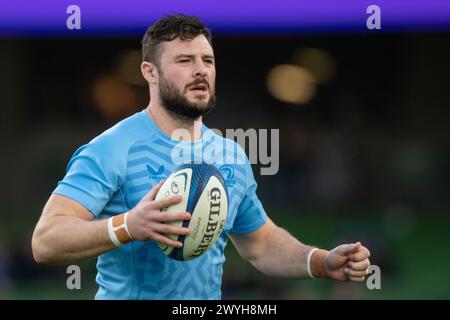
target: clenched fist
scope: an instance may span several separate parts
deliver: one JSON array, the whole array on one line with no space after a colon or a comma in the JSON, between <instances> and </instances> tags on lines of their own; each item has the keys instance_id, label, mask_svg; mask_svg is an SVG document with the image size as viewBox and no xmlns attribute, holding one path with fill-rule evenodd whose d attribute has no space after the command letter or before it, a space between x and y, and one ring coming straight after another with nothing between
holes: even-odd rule
<instances>
[{"instance_id":1,"label":"clenched fist","mask_svg":"<svg viewBox=\"0 0 450 320\"><path fill-rule=\"evenodd\" d=\"M370 260L369 262L370 251L359 242L353 244L347 244L341 245L332 250L325 256L324 263L325 270L328 276L333 279L343 281L349 280L358 282L362 282L368 274L368 269L370 266Z\"/></svg>"}]
</instances>

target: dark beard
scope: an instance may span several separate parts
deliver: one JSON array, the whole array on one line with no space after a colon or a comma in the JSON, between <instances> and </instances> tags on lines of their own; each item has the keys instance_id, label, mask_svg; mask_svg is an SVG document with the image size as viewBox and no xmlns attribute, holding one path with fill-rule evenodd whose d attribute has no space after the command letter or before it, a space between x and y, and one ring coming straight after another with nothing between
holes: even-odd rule
<instances>
[{"instance_id":1,"label":"dark beard","mask_svg":"<svg viewBox=\"0 0 450 320\"><path fill-rule=\"evenodd\" d=\"M192 103L172 85L164 78L161 73L159 89L159 94L162 106L170 113L176 118L183 120L196 120L201 116L205 115L214 109L216 100L214 91L209 90L211 95L206 105L200 106L196 103Z\"/></svg>"}]
</instances>

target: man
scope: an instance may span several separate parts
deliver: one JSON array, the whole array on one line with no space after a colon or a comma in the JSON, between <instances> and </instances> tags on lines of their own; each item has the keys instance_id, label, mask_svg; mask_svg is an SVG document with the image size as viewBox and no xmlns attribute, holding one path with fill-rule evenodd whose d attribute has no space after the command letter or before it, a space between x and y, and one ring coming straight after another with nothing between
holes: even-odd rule
<instances>
[{"instance_id":1,"label":"man","mask_svg":"<svg viewBox=\"0 0 450 320\"><path fill-rule=\"evenodd\" d=\"M67 264L98 255L97 299L220 299L222 270L225 246L229 237L244 259L265 274L298 279L316 277L325 277L337 280L363 281L368 272L370 252L359 243L341 245L330 251L322 250L304 245L269 219L256 195L256 185L249 162L243 150L234 142L218 136L202 124L202 116L213 108L215 101L215 63L210 33L197 18L181 15L171 15L160 20L148 29L143 39L141 72L149 84L151 100L146 109L120 122L77 150L69 163L66 175L54 191L47 203L33 235L32 244L34 258L38 263ZM173 150L180 145L203 149L211 141L207 136L223 143L224 153L232 153L236 163L227 164L234 172L234 183L228 185L230 203L228 217L221 236L210 250L198 258L184 262L172 260L162 253L156 242L179 248L182 244L166 235L187 235L192 231L183 227L175 227L167 222L191 219L188 212L160 211L182 200L174 196L156 202L155 197L164 179L179 165L173 156ZM182 128L191 141L182 141L170 138ZM207 161L219 166L212 152ZM112 226L123 226L120 236Z\"/></svg>"}]
</instances>

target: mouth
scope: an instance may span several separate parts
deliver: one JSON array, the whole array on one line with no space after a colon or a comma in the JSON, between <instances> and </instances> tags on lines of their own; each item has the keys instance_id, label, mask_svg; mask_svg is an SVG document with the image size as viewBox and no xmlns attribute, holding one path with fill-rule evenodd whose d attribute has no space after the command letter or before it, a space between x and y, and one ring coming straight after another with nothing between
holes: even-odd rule
<instances>
[{"instance_id":1,"label":"mouth","mask_svg":"<svg viewBox=\"0 0 450 320\"><path fill-rule=\"evenodd\" d=\"M190 89L190 91L192 91L196 93L207 93L208 91L208 86L205 84L197 84L199 85L192 86Z\"/></svg>"}]
</instances>

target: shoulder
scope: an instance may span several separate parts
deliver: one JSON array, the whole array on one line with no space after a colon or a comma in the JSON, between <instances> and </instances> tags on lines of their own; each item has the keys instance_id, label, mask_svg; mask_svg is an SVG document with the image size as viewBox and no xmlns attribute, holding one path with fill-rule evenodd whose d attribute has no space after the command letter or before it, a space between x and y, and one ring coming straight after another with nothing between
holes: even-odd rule
<instances>
[{"instance_id":1,"label":"shoulder","mask_svg":"<svg viewBox=\"0 0 450 320\"><path fill-rule=\"evenodd\" d=\"M76 162L82 161L91 167L98 168L108 174L120 175L125 172L128 155L128 153L133 144L145 138L145 131L149 138L149 132L145 130L145 125L140 118L140 113L135 114L119 122L115 125L94 138L86 144L78 148L73 155L69 164L69 168Z\"/></svg>"},{"instance_id":2,"label":"shoulder","mask_svg":"<svg viewBox=\"0 0 450 320\"><path fill-rule=\"evenodd\" d=\"M136 142L145 138L145 133L150 133L145 128L141 113L137 113L124 119L102 133L94 138L87 144L83 147L99 154L99 156L106 157L115 157L126 156L130 147Z\"/></svg>"}]
</instances>

